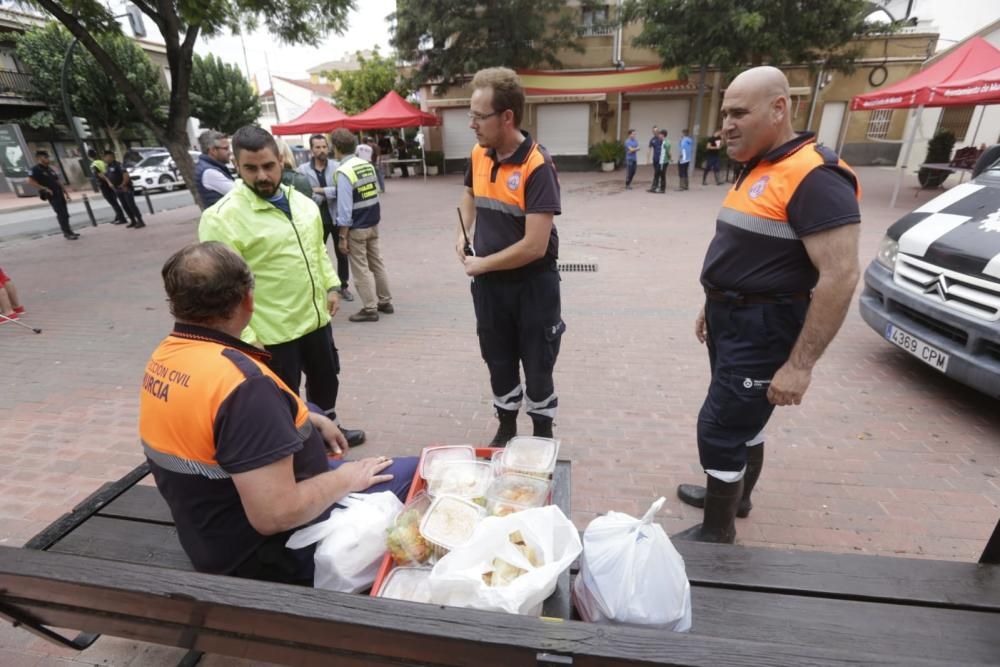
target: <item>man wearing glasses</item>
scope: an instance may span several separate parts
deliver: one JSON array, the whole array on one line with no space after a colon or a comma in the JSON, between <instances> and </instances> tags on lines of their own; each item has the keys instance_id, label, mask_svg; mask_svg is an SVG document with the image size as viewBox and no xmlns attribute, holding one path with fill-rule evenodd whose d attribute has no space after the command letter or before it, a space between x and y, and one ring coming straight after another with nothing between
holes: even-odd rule
<instances>
[{"instance_id":1,"label":"man wearing glasses","mask_svg":"<svg viewBox=\"0 0 1000 667\"><path fill-rule=\"evenodd\" d=\"M560 190L556 170L548 153L519 127L524 112L524 93L516 73L506 68L492 68L479 71L473 78L469 117L478 145L473 149L465 180L466 189L460 205L465 230L459 230L455 249L467 275L473 276L472 293L482 357L488 366L499 427L490 445L503 446L517 434L517 418L522 400L532 421L534 436L551 437L558 399L554 389L553 372L565 326L561 318L559 275L556 269L559 239L552 219L561 213ZM465 234L472 239L473 255L465 255ZM520 366L524 368L525 384L521 385Z\"/></svg>"},{"instance_id":2,"label":"man wearing glasses","mask_svg":"<svg viewBox=\"0 0 1000 667\"><path fill-rule=\"evenodd\" d=\"M230 145L229 138L223 133L211 129L202 133L199 137L199 143L202 153L195 165L196 186L202 203L203 210L213 205L234 187L235 181L228 168L230 160Z\"/></svg>"}]
</instances>

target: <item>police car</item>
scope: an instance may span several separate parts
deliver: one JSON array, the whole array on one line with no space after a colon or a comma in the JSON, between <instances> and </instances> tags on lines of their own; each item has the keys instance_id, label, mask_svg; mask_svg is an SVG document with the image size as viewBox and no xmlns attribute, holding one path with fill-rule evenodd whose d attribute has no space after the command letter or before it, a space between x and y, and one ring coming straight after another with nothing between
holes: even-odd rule
<instances>
[{"instance_id":1,"label":"police car","mask_svg":"<svg viewBox=\"0 0 1000 667\"><path fill-rule=\"evenodd\" d=\"M860 299L860 312L865 321L886 340L937 371L993 397L1000 397L1000 146L994 146L979 159L970 182L957 185L898 220L888 229L876 256L865 272L865 287Z\"/></svg>"},{"instance_id":2,"label":"police car","mask_svg":"<svg viewBox=\"0 0 1000 667\"><path fill-rule=\"evenodd\" d=\"M172 158L168 152L163 151L149 155L136 164L133 168L129 169L130 176L135 187L155 189L160 188L169 191L185 183ZM197 161L200 154L194 151L189 151L193 161Z\"/></svg>"}]
</instances>

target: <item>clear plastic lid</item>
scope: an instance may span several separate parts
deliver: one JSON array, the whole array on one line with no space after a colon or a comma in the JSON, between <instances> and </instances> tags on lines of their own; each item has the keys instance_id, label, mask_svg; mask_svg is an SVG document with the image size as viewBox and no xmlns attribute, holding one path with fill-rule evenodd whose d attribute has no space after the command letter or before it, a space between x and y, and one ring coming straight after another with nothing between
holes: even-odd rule
<instances>
[{"instance_id":1,"label":"clear plastic lid","mask_svg":"<svg viewBox=\"0 0 1000 667\"><path fill-rule=\"evenodd\" d=\"M418 602L429 603L432 599L428 581L432 568L416 567L397 567L390 572L382 585L378 595L379 597Z\"/></svg>"},{"instance_id":2,"label":"clear plastic lid","mask_svg":"<svg viewBox=\"0 0 1000 667\"><path fill-rule=\"evenodd\" d=\"M536 475L550 475L554 470L559 448L559 441L547 438L527 437L522 436L511 439L505 449L502 461L503 468L507 471Z\"/></svg>"},{"instance_id":3,"label":"clear plastic lid","mask_svg":"<svg viewBox=\"0 0 1000 667\"><path fill-rule=\"evenodd\" d=\"M477 461L448 461L434 466L435 477L428 481L427 489L429 494L435 497L448 494L457 496L467 499L485 499L488 490L492 479L492 472L490 463Z\"/></svg>"},{"instance_id":4,"label":"clear plastic lid","mask_svg":"<svg viewBox=\"0 0 1000 667\"><path fill-rule=\"evenodd\" d=\"M548 480L530 476L513 473L506 473L495 479L489 489L487 496L487 510L490 515L497 516L502 516L525 509L544 506L548 498L551 484Z\"/></svg>"},{"instance_id":5,"label":"clear plastic lid","mask_svg":"<svg viewBox=\"0 0 1000 667\"><path fill-rule=\"evenodd\" d=\"M483 515L483 509L474 503L452 495L443 495L436 498L422 520L420 526L420 532L426 540L445 550L451 550L468 542Z\"/></svg>"},{"instance_id":6,"label":"clear plastic lid","mask_svg":"<svg viewBox=\"0 0 1000 667\"><path fill-rule=\"evenodd\" d=\"M449 446L433 447L424 449L420 472L420 476L426 480L435 479L436 471L441 464L453 461L475 461L475 449L467 444L457 446Z\"/></svg>"},{"instance_id":7,"label":"clear plastic lid","mask_svg":"<svg viewBox=\"0 0 1000 667\"><path fill-rule=\"evenodd\" d=\"M503 460L504 449L500 449L492 453L490 462L494 478L498 477L504 473Z\"/></svg>"},{"instance_id":8,"label":"clear plastic lid","mask_svg":"<svg viewBox=\"0 0 1000 667\"><path fill-rule=\"evenodd\" d=\"M393 526L387 531L386 546L395 561L400 564L413 563L426 563L431 557L433 553L433 547L423 538L419 530L420 522L432 503L432 498L426 493L420 492L405 505L395 520Z\"/></svg>"}]
</instances>

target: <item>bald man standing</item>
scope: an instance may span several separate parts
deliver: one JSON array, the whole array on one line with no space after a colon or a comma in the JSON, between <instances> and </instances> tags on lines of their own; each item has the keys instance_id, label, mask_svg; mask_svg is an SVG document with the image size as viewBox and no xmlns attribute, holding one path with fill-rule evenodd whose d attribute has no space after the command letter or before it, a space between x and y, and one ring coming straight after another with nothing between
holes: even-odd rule
<instances>
[{"instance_id":1,"label":"bald man standing","mask_svg":"<svg viewBox=\"0 0 1000 667\"><path fill-rule=\"evenodd\" d=\"M724 201L700 276L707 299L694 324L697 339L707 344L712 375L709 390L698 417L697 434L700 462L707 476L707 487L681 484L677 492L682 501L705 510L703 522L674 537L731 544L735 538L735 517L746 517L751 509L750 494L762 470L764 447L763 430L776 406L799 405L810 383L812 369L841 326L859 276L858 251L860 186L854 173L832 150L816 144L814 133L797 133L792 126L788 83L782 71L772 67L756 67L737 76L726 91L722 107L723 137L730 158L745 165Z\"/></svg>"}]
</instances>

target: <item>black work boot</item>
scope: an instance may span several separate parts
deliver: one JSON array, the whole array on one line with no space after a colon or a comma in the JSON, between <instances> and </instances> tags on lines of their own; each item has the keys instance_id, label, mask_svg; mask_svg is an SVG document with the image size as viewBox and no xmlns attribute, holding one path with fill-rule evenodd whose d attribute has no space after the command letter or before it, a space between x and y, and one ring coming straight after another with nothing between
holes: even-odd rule
<instances>
[{"instance_id":1,"label":"black work boot","mask_svg":"<svg viewBox=\"0 0 1000 667\"><path fill-rule=\"evenodd\" d=\"M514 411L497 408L497 416L499 421L499 425L496 433L490 443L490 447L505 447L509 441L517 435L517 421L518 411Z\"/></svg>"},{"instance_id":2,"label":"black work boot","mask_svg":"<svg viewBox=\"0 0 1000 667\"><path fill-rule=\"evenodd\" d=\"M533 437L553 438L553 421L551 418L531 416L533 424Z\"/></svg>"},{"instance_id":3,"label":"black work boot","mask_svg":"<svg viewBox=\"0 0 1000 667\"><path fill-rule=\"evenodd\" d=\"M703 522L671 537L671 539L691 540L704 542L732 544L735 540L735 518L738 505L742 497L743 479L729 484L709 475L707 481Z\"/></svg>"},{"instance_id":4,"label":"black work boot","mask_svg":"<svg viewBox=\"0 0 1000 667\"><path fill-rule=\"evenodd\" d=\"M740 518L746 518L752 509L751 494L761 473L764 456L764 444L747 447L747 462L744 477L744 486L743 495L738 508L736 516ZM677 487L677 495L685 503L694 507L703 508L706 489L701 485L682 484Z\"/></svg>"}]
</instances>

